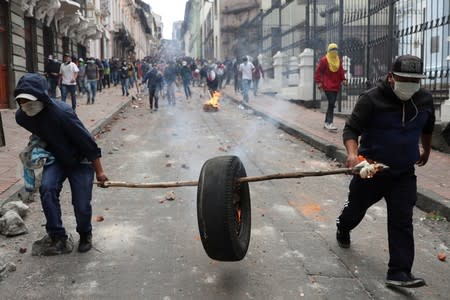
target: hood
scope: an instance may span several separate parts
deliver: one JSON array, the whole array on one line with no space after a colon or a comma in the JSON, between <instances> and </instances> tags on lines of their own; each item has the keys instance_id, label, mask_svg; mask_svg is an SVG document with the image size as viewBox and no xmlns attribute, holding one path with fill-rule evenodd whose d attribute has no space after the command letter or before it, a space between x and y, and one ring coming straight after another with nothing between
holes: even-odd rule
<instances>
[{"instance_id":1,"label":"hood","mask_svg":"<svg viewBox=\"0 0 450 300\"><path fill-rule=\"evenodd\" d=\"M46 78L36 73L27 73L19 79L19 80L14 91L14 97L22 93L34 95L37 99L37 101L40 101L46 104L50 103L52 101L48 95L47 88L47 83Z\"/></svg>"},{"instance_id":2,"label":"hood","mask_svg":"<svg viewBox=\"0 0 450 300\"><path fill-rule=\"evenodd\" d=\"M401 100L397 98L397 97L393 91L393 90L389 83L388 84L387 76L383 76L383 77L379 79L376 83L376 86L380 89L382 93L386 98L390 98L394 97L396 99L401 103Z\"/></svg>"}]
</instances>

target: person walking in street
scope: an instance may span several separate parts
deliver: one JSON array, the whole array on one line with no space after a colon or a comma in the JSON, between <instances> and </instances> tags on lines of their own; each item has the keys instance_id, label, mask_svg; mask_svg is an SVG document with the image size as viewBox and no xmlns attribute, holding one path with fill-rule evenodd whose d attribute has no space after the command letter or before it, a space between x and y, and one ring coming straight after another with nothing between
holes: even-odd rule
<instances>
[{"instance_id":1,"label":"person walking in street","mask_svg":"<svg viewBox=\"0 0 450 300\"><path fill-rule=\"evenodd\" d=\"M117 86L119 83L121 78L120 77L120 72L121 68L119 59L115 57L115 58L112 59L111 66L112 81L114 86Z\"/></svg>"},{"instance_id":2,"label":"person walking in street","mask_svg":"<svg viewBox=\"0 0 450 300\"><path fill-rule=\"evenodd\" d=\"M47 79L49 96L53 98L56 98L56 89L58 85L59 73L61 64L50 54L48 57L48 61L46 66L45 69L45 74Z\"/></svg>"},{"instance_id":3,"label":"person walking in street","mask_svg":"<svg viewBox=\"0 0 450 300\"><path fill-rule=\"evenodd\" d=\"M252 73L252 84L253 92L254 96L257 96L258 86L259 88L259 82L261 77L264 78L264 72L262 68L257 59L255 59L253 63L255 67Z\"/></svg>"},{"instance_id":4,"label":"person walking in street","mask_svg":"<svg viewBox=\"0 0 450 300\"><path fill-rule=\"evenodd\" d=\"M71 56L67 52L63 57L64 63L60 65L61 87L61 101L66 102L67 94L69 93L71 94L72 110L76 111L77 102L76 101L76 84L79 70L76 64L72 62Z\"/></svg>"},{"instance_id":5,"label":"person walking in street","mask_svg":"<svg viewBox=\"0 0 450 300\"><path fill-rule=\"evenodd\" d=\"M109 59L104 59L102 63L103 65L104 72L103 81L103 88L106 88L106 85L109 89L110 87L110 83L111 79L110 75L111 73L111 69Z\"/></svg>"},{"instance_id":6,"label":"person walking in street","mask_svg":"<svg viewBox=\"0 0 450 300\"><path fill-rule=\"evenodd\" d=\"M184 90L186 98L187 99L191 98L192 96L192 94L190 88L190 84L192 76L190 68L188 66L186 61L184 61L183 60L182 65L180 72L180 76L182 80Z\"/></svg>"},{"instance_id":7,"label":"person walking in street","mask_svg":"<svg viewBox=\"0 0 450 300\"><path fill-rule=\"evenodd\" d=\"M219 79L217 75L215 70L212 67L208 72L207 81L207 85L210 96L212 98L217 91L219 87Z\"/></svg>"},{"instance_id":8,"label":"person walking in street","mask_svg":"<svg viewBox=\"0 0 450 300\"><path fill-rule=\"evenodd\" d=\"M122 96L129 96L129 90L128 92L129 86L129 77L128 66L126 62L127 61L123 61L122 65L120 69L120 79L122 91Z\"/></svg>"},{"instance_id":9,"label":"person walking in street","mask_svg":"<svg viewBox=\"0 0 450 300\"><path fill-rule=\"evenodd\" d=\"M63 226L60 202L60 195L65 179L69 180L76 223L76 230L80 236L78 247L78 252L88 252L92 247L92 209L91 205L94 173L100 186L104 187L104 182L108 180L101 163L101 151L94 139L71 108L66 103L52 99L47 95L45 78L35 73L28 73L18 81L14 94L16 100L19 106L15 116L17 124L29 131L43 143L44 149L55 159L50 163L46 163L43 168L41 184L39 190L43 212L46 218L46 227L47 235L33 244L33 253L35 247L40 249L40 255L56 255L70 253L73 248L73 242Z\"/></svg>"},{"instance_id":10,"label":"person walking in street","mask_svg":"<svg viewBox=\"0 0 450 300\"><path fill-rule=\"evenodd\" d=\"M175 106L176 105L175 92L175 87L174 87L177 75L177 69L174 62L170 61L164 73L164 81L166 82L167 88L167 97L169 105Z\"/></svg>"},{"instance_id":11,"label":"person walking in street","mask_svg":"<svg viewBox=\"0 0 450 300\"><path fill-rule=\"evenodd\" d=\"M104 71L103 64L99 58L95 59L95 64L97 65L99 76L98 74L97 83L97 91L102 92L103 87L103 83Z\"/></svg>"},{"instance_id":12,"label":"person walking in street","mask_svg":"<svg viewBox=\"0 0 450 300\"><path fill-rule=\"evenodd\" d=\"M252 63L248 61L248 57L244 55L243 61L239 66L239 71L242 75L242 81L241 79L242 85L242 90L243 98L244 102L248 103L249 102L249 98L248 94L250 86L252 79L252 73L255 68L253 64Z\"/></svg>"},{"instance_id":13,"label":"person walking in street","mask_svg":"<svg viewBox=\"0 0 450 300\"><path fill-rule=\"evenodd\" d=\"M85 70L85 78L87 85L87 103L85 104L94 104L96 95L98 81L99 75L99 71L98 66L93 57L92 57L87 60L87 62Z\"/></svg>"},{"instance_id":14,"label":"person walking in street","mask_svg":"<svg viewBox=\"0 0 450 300\"><path fill-rule=\"evenodd\" d=\"M149 96L150 112L157 111L158 109L158 93L162 85L163 78L161 74L156 67L153 67L150 71L146 73L142 81L142 85L143 84L147 83L147 85L149 92Z\"/></svg>"},{"instance_id":15,"label":"person walking in street","mask_svg":"<svg viewBox=\"0 0 450 300\"><path fill-rule=\"evenodd\" d=\"M351 168L359 163L358 155L362 156L368 161L374 161L388 165L389 169L368 179L363 179L354 174L349 187L348 199L337 221L336 239L341 248L350 248L350 232L362 221L368 208L384 197L387 207L387 220L389 251L390 259L385 283L390 286L417 287L426 284L423 279L414 277L411 273L414 259L413 209L417 199L417 186L414 165L425 166L430 156L432 135L435 119L432 93L420 87L420 80L425 77L423 73L423 61L416 56L402 55L395 60L388 75L378 82L376 86L362 93L350 117L346 122L343 133L343 139L347 154L346 166ZM420 151L419 139L423 147Z\"/></svg>"},{"instance_id":16,"label":"person walking in street","mask_svg":"<svg viewBox=\"0 0 450 300\"><path fill-rule=\"evenodd\" d=\"M341 83L345 85L347 84L344 70L342 66L342 61L338 55L338 46L334 43L330 43L327 48L327 53L323 56L320 59L316 69L314 78L317 85L321 92L325 94L328 104L327 110L325 118L324 129L332 131L337 131L337 127L333 123L335 103L337 98L338 93L341 87Z\"/></svg>"},{"instance_id":17,"label":"person walking in street","mask_svg":"<svg viewBox=\"0 0 450 300\"><path fill-rule=\"evenodd\" d=\"M241 81L242 77L242 73L239 71L240 61L236 58L233 64L233 68L234 88L235 94L238 94L241 90L242 86Z\"/></svg>"},{"instance_id":18,"label":"person walking in street","mask_svg":"<svg viewBox=\"0 0 450 300\"><path fill-rule=\"evenodd\" d=\"M85 68L86 66L83 58L79 58L78 60L78 64L77 65L79 69L79 72L77 78L77 84L79 95L84 95L84 94L86 91L85 72Z\"/></svg>"}]
</instances>

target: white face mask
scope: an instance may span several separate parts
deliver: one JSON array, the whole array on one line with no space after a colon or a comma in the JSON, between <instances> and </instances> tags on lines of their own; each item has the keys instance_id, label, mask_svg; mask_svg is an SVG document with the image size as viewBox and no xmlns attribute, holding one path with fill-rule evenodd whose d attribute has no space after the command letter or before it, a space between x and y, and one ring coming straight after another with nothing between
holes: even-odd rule
<instances>
[{"instance_id":1,"label":"white face mask","mask_svg":"<svg viewBox=\"0 0 450 300\"><path fill-rule=\"evenodd\" d=\"M403 101L407 101L411 99L414 94L419 91L420 87L420 83L410 82L404 82L394 81L394 88L393 90L396 95L399 99Z\"/></svg>"},{"instance_id":2,"label":"white face mask","mask_svg":"<svg viewBox=\"0 0 450 300\"><path fill-rule=\"evenodd\" d=\"M36 115L43 110L44 106L44 104L40 101L30 101L23 104L21 104L21 108L26 115L32 117Z\"/></svg>"}]
</instances>

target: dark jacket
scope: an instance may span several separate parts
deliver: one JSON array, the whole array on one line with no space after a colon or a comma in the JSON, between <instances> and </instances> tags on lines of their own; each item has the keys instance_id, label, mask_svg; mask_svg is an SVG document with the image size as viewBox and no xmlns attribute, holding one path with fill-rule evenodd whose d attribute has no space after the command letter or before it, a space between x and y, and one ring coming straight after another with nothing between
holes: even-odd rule
<instances>
[{"instance_id":1,"label":"dark jacket","mask_svg":"<svg viewBox=\"0 0 450 300\"><path fill-rule=\"evenodd\" d=\"M161 89L163 80L162 76L155 67L153 69L146 73L143 78L142 83L143 84L147 82L147 87L151 90Z\"/></svg>"},{"instance_id":2,"label":"dark jacket","mask_svg":"<svg viewBox=\"0 0 450 300\"><path fill-rule=\"evenodd\" d=\"M23 93L31 94L38 98L38 100L44 103L45 107L41 112L32 117L27 116L20 108L16 112L16 122L21 126L30 132L36 135L47 144L46 150L52 153L58 162L65 167L71 167L75 166L85 159L92 161L101 157L101 151L93 138L69 105L61 101L55 101L50 98L46 91L46 81L44 77L34 73L28 73L21 78L18 83L14 92L14 96Z\"/></svg>"},{"instance_id":3,"label":"dark jacket","mask_svg":"<svg viewBox=\"0 0 450 300\"><path fill-rule=\"evenodd\" d=\"M48 78L57 79L58 79L60 70L60 63L56 61L50 59L45 68L45 73ZM52 75L51 73L56 73L56 75Z\"/></svg>"},{"instance_id":4,"label":"dark jacket","mask_svg":"<svg viewBox=\"0 0 450 300\"><path fill-rule=\"evenodd\" d=\"M343 133L343 140L353 139L357 141L360 136L359 154L369 159L386 164L391 168L389 172L393 174L398 174L414 170L414 164L420 159L419 141L422 134L432 134L435 119L433 102L431 92L421 88L411 99L405 102L396 97L386 78L379 81L376 86L362 93L350 117L347 121Z\"/></svg>"}]
</instances>

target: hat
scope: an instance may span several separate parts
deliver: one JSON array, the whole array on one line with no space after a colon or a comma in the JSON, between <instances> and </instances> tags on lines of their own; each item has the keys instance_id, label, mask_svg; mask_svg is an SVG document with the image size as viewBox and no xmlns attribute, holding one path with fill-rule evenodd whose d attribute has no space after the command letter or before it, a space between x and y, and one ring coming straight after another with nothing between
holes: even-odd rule
<instances>
[{"instance_id":1,"label":"hat","mask_svg":"<svg viewBox=\"0 0 450 300\"><path fill-rule=\"evenodd\" d=\"M423 73L423 61L419 57L411 55L403 55L396 58L392 66L392 73L398 76L410 78L427 78Z\"/></svg>"},{"instance_id":2,"label":"hat","mask_svg":"<svg viewBox=\"0 0 450 300\"><path fill-rule=\"evenodd\" d=\"M328 51L338 50L338 45L335 43L330 43L327 48L327 52Z\"/></svg>"},{"instance_id":3,"label":"hat","mask_svg":"<svg viewBox=\"0 0 450 300\"><path fill-rule=\"evenodd\" d=\"M70 57L72 56L68 53L64 53L63 56L64 57Z\"/></svg>"},{"instance_id":4,"label":"hat","mask_svg":"<svg viewBox=\"0 0 450 300\"><path fill-rule=\"evenodd\" d=\"M17 100L20 99L26 99L31 101L35 101L38 100L37 97L36 97L33 95L25 93L20 93L22 94L17 95L15 99Z\"/></svg>"},{"instance_id":5,"label":"hat","mask_svg":"<svg viewBox=\"0 0 450 300\"><path fill-rule=\"evenodd\" d=\"M81 62L84 62L83 58L81 58L77 59Z\"/></svg>"}]
</instances>

